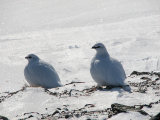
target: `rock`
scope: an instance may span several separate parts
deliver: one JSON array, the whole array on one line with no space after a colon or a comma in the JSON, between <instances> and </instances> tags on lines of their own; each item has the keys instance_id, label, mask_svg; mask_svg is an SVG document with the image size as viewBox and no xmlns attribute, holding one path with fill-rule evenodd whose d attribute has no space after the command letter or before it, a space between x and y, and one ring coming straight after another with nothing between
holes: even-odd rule
<instances>
[{"instance_id":1,"label":"rock","mask_svg":"<svg viewBox=\"0 0 160 120\"><path fill-rule=\"evenodd\" d=\"M129 75L138 75L136 76L141 75L151 75L151 73L147 72L142 72L134 71Z\"/></svg>"},{"instance_id":2,"label":"rock","mask_svg":"<svg viewBox=\"0 0 160 120\"><path fill-rule=\"evenodd\" d=\"M160 120L160 111L157 115L153 116L150 120Z\"/></svg>"},{"instance_id":3,"label":"rock","mask_svg":"<svg viewBox=\"0 0 160 120\"><path fill-rule=\"evenodd\" d=\"M111 108L114 114L119 114L119 113L132 111L141 113L143 115L147 115L149 114L144 111L140 109L142 109L142 107L141 106L137 107L133 106L128 106L116 103L115 103L111 105Z\"/></svg>"},{"instance_id":4,"label":"rock","mask_svg":"<svg viewBox=\"0 0 160 120\"><path fill-rule=\"evenodd\" d=\"M9 119L3 116L0 116L0 120L9 120Z\"/></svg>"}]
</instances>

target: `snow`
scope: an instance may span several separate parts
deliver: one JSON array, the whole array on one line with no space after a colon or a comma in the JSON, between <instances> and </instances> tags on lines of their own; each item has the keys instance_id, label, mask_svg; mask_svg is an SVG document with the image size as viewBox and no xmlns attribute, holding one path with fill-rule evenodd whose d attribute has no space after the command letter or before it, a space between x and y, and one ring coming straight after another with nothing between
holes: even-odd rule
<instances>
[{"instance_id":1,"label":"snow","mask_svg":"<svg viewBox=\"0 0 160 120\"><path fill-rule=\"evenodd\" d=\"M26 0L18 1L20 0L1 0L0 3L1 7L0 8L1 20L0 18L1 34L2 34L26 31L42 29L48 29L52 28L52 29L68 27L79 27L83 26L94 25L112 22L115 22L135 17L150 15L159 13L160 5L159 7L160 1L158 0L136 0L132 1L126 0L113 0L115 1L109 0L86 0L80 1L68 0L67 2L64 0L58 1L60 0L49 0L45 1L39 0L30 1Z\"/></svg>"},{"instance_id":2,"label":"snow","mask_svg":"<svg viewBox=\"0 0 160 120\"><path fill-rule=\"evenodd\" d=\"M143 116L139 113L133 112L131 112L127 114L127 117L125 113L121 113L114 117L108 120L118 120L119 118L123 118L123 120L140 120L138 119L147 120L151 118L147 116Z\"/></svg>"},{"instance_id":3,"label":"snow","mask_svg":"<svg viewBox=\"0 0 160 120\"><path fill-rule=\"evenodd\" d=\"M91 48L95 43L100 42L104 43L110 55L115 58L121 61L127 75L128 77L132 71L160 71L160 55L159 51L160 45L160 0L136 0L132 1L128 0L86 0L82 1L68 0L67 2L64 0L44 0L46 1L38 0L31 1L25 0L0 0L0 57L1 55L0 64L0 97L7 95L7 92L14 92L21 89L26 84L23 71L27 61L23 58L30 53L34 53L44 60L53 65L58 73L58 74L63 85L72 82L86 82L83 83L67 85L58 89L49 89L53 92L62 92L66 90L69 91L73 89L79 90L78 95L82 93L82 96L74 97L67 97L63 96L60 98L47 94L43 88L34 88L28 87L24 90L17 93L1 102L0 105L1 110L0 114L9 118L12 119L24 118L24 113L33 112L37 112L43 114L52 114L57 108L61 108L65 105L70 105L67 107L71 110L82 108L87 104L93 104L96 106L91 109L97 110L101 110L105 108L110 108L112 103L119 103L129 105L147 104L159 100L159 96L155 95L155 90L149 90L146 94L137 92L129 93L117 88L111 90L101 91L96 91L89 96L83 96L82 90L85 89L90 88L96 84L91 77L89 69L91 60L95 53ZM131 112L127 113L121 113L109 119L114 120L123 118L130 119L132 118L145 120L151 117L147 116L144 116L136 112ZM142 108L150 115L156 115L159 111L160 104L156 104L151 108ZM142 80L137 77L133 78L129 76L126 81L140 82ZM89 116L84 116L79 119L84 119ZM37 113L35 116L40 117ZM107 116L101 116L102 118Z\"/></svg>"}]
</instances>

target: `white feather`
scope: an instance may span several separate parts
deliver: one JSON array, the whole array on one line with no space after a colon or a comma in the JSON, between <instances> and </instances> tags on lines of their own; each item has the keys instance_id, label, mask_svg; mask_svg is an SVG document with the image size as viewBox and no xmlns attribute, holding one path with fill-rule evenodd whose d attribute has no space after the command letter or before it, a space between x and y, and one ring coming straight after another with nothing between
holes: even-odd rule
<instances>
[{"instance_id":1,"label":"white feather","mask_svg":"<svg viewBox=\"0 0 160 120\"><path fill-rule=\"evenodd\" d=\"M109 86L107 85L116 86L121 86L125 85L124 82L124 81L126 77L125 72L123 68L123 67L119 61L115 59L110 57L105 47L102 43L99 43L95 44L92 48L96 49L96 53L97 52L94 58L92 59L90 71L92 77L98 85L99 86Z\"/></svg>"},{"instance_id":2,"label":"white feather","mask_svg":"<svg viewBox=\"0 0 160 120\"><path fill-rule=\"evenodd\" d=\"M62 86L58 75L54 68L49 64L39 59L36 55L32 54L30 54L29 56L28 54L28 58L30 56L31 58L27 60L29 61L27 65L24 70L24 75L28 83L32 86L37 87L35 86L40 86L44 88L53 88Z\"/></svg>"}]
</instances>

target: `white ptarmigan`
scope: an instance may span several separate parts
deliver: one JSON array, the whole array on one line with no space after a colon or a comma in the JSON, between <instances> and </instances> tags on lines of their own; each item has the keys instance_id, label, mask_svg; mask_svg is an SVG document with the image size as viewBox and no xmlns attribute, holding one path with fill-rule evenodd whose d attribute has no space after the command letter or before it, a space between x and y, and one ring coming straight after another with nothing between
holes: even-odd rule
<instances>
[{"instance_id":1,"label":"white ptarmigan","mask_svg":"<svg viewBox=\"0 0 160 120\"><path fill-rule=\"evenodd\" d=\"M30 86L35 87L52 88L59 87L63 85L61 83L58 75L54 68L49 64L45 62L40 59L39 58L39 57L33 54L30 54L26 57L25 57L28 61L28 63L25 68L24 71L24 75L27 81L30 85Z\"/></svg>"},{"instance_id":2,"label":"white ptarmigan","mask_svg":"<svg viewBox=\"0 0 160 120\"><path fill-rule=\"evenodd\" d=\"M125 71L124 71L123 67L119 61L111 57L110 56L107 51L105 47L102 43L97 43L91 48L96 50L96 54L92 60L91 65L90 72L92 77L98 85L99 86L123 86L125 85L124 81L126 77Z\"/></svg>"}]
</instances>

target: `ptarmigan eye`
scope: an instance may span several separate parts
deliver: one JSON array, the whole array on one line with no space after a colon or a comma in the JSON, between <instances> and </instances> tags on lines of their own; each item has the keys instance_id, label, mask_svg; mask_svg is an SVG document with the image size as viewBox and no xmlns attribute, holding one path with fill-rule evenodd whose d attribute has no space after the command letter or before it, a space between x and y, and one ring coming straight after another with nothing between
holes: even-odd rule
<instances>
[{"instance_id":1,"label":"ptarmigan eye","mask_svg":"<svg viewBox=\"0 0 160 120\"><path fill-rule=\"evenodd\" d=\"M102 47L100 46L95 46L95 49L100 48Z\"/></svg>"},{"instance_id":2,"label":"ptarmigan eye","mask_svg":"<svg viewBox=\"0 0 160 120\"><path fill-rule=\"evenodd\" d=\"M102 47L100 46L93 46L92 49L96 49Z\"/></svg>"}]
</instances>

